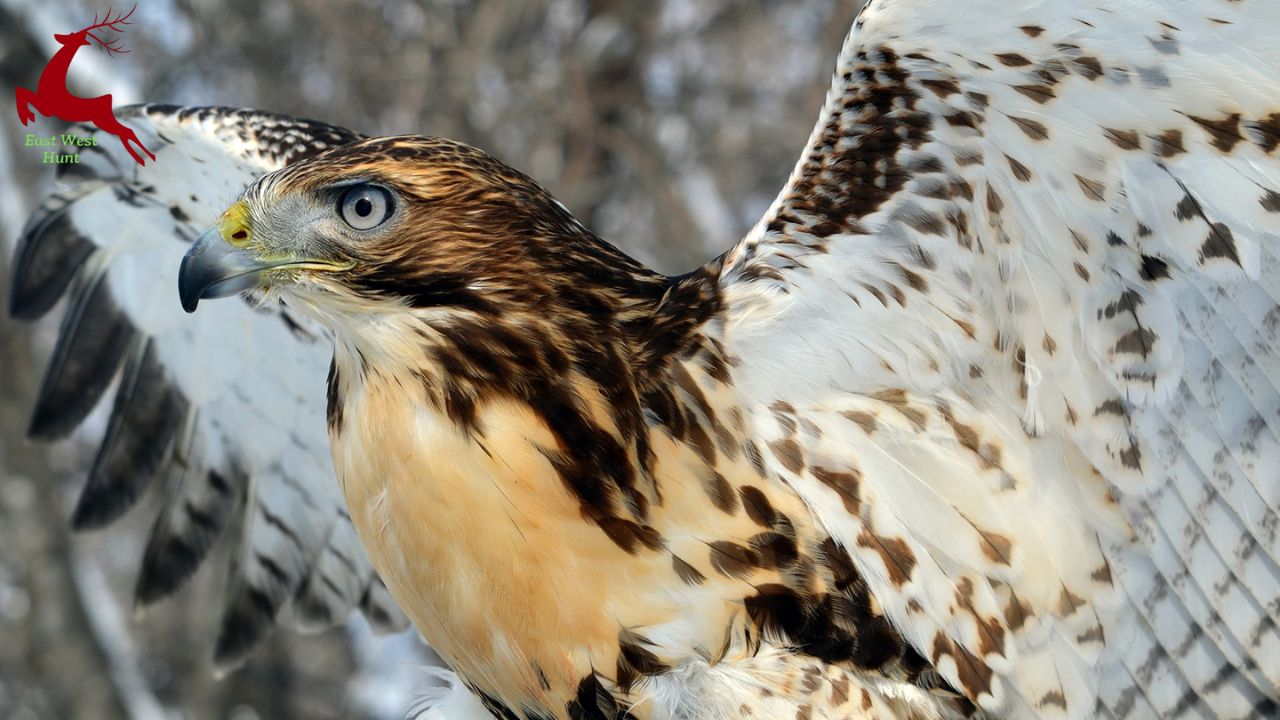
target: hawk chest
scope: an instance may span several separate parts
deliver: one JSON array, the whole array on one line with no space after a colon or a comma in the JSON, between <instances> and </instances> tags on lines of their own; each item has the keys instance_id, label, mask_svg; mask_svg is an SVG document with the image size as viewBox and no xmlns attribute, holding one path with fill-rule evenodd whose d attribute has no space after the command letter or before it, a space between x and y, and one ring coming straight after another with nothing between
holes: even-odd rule
<instances>
[{"instance_id":1,"label":"hawk chest","mask_svg":"<svg viewBox=\"0 0 1280 720\"><path fill-rule=\"evenodd\" d=\"M629 554L583 517L580 506L540 449L554 446L554 439L532 409L512 401L497 400L481 405L478 430L467 430L398 387L367 383L346 393L343 421L332 433L335 462L353 523L382 579L423 636L469 684L507 707L548 708L558 717L594 664L612 663L618 652L619 623L657 625L679 613L660 593L670 573L670 559Z\"/></svg>"},{"instance_id":2,"label":"hawk chest","mask_svg":"<svg viewBox=\"0 0 1280 720\"><path fill-rule=\"evenodd\" d=\"M778 595L817 607L832 579L816 560L826 554L807 509L795 494L766 480L756 452L741 437L741 426L721 426L711 409L728 401L711 394L696 399L677 426L655 426L648 436L655 493L646 511L623 518L594 516L552 459L566 450L534 407L505 397L478 401L475 421L464 427L398 382L367 382L343 389L342 421L332 428L335 462L354 525L382 579L421 633L466 682L497 706L526 709L528 718L589 718L573 705L599 688L635 718L667 718L654 697L685 703L683 691L656 690L698 664L748 661L763 631L759 608L776 606ZM607 426L608 418L592 409L595 422Z\"/></svg>"}]
</instances>

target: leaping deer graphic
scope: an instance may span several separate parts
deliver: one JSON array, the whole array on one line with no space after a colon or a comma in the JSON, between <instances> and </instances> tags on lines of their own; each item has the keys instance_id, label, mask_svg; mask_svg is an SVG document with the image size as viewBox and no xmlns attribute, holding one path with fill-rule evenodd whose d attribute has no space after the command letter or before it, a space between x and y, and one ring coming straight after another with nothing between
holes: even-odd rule
<instances>
[{"instance_id":1,"label":"leaping deer graphic","mask_svg":"<svg viewBox=\"0 0 1280 720\"><path fill-rule=\"evenodd\" d=\"M105 42L93 31L109 30L122 34L136 6L127 13L112 18L110 8L104 21L98 22L96 14L92 25L71 34L55 34L54 38L62 46L46 65L39 79L36 93L20 86L16 91L17 108L20 121L24 126L36 118L31 106L45 116L53 116L68 122L90 122L103 131L117 136L128 153L142 166L146 162L130 144L135 145L155 161L155 156L140 141L133 130L119 122L114 114L111 94L87 98L74 95L68 89L66 83L70 63L79 48L91 44L90 38L110 55L128 53L121 44L119 37L110 38Z\"/></svg>"}]
</instances>

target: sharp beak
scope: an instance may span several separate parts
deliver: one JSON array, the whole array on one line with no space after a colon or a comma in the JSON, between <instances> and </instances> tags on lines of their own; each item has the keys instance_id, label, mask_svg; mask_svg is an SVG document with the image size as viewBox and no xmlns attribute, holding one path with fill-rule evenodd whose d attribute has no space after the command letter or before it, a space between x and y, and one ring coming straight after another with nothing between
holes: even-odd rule
<instances>
[{"instance_id":1,"label":"sharp beak","mask_svg":"<svg viewBox=\"0 0 1280 720\"><path fill-rule=\"evenodd\" d=\"M184 256L179 270L178 285L180 299L185 312L193 313L201 299L225 297L271 282L279 282L286 277L297 277L284 271L319 273L331 273L349 270L355 265L353 261L299 257L288 254L266 258L261 257L265 247L255 241L248 208L243 201L238 201L225 212L217 225L201 235Z\"/></svg>"},{"instance_id":2,"label":"sharp beak","mask_svg":"<svg viewBox=\"0 0 1280 720\"><path fill-rule=\"evenodd\" d=\"M189 313L195 312L200 299L225 297L258 286L262 272L280 265L261 262L247 248L235 248L224 240L219 228L215 226L201 235L188 251L181 262L178 279L179 294L183 309Z\"/></svg>"}]
</instances>

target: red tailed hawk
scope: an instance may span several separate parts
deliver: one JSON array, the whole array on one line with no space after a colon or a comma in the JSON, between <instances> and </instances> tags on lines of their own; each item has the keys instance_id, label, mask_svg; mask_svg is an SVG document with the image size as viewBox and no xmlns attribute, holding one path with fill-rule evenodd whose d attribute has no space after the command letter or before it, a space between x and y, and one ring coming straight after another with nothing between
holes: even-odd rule
<instances>
[{"instance_id":1,"label":"red tailed hawk","mask_svg":"<svg viewBox=\"0 0 1280 720\"><path fill-rule=\"evenodd\" d=\"M356 605L388 607L374 574L459 679L429 712L440 718L527 720L810 718L1274 717L1280 687L1280 47L1280 5L1264 0L872 0L846 41L824 110L788 184L753 232L723 255L677 278L652 272L596 236L530 178L471 146L420 136L366 138L323 124L240 110L141 106L123 114L159 157L142 169L105 144L73 171L83 182L48 200L27 227L12 299L17 315L37 317L69 288L71 300L32 429L53 436L76 425L123 363L112 421L76 518L84 526L110 521L163 469L174 481L147 558L141 594L162 594L191 569L243 495L249 520L221 654L234 657L292 592L308 617L329 621ZM183 306L248 290L256 302L207 303L189 320L169 298L176 273Z\"/></svg>"}]
</instances>

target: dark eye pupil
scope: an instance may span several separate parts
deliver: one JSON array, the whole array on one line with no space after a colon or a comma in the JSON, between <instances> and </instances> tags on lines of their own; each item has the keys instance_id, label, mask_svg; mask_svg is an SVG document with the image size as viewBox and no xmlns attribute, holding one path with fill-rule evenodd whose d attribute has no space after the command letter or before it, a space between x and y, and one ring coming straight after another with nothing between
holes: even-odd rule
<instances>
[{"instance_id":1,"label":"dark eye pupil","mask_svg":"<svg viewBox=\"0 0 1280 720\"><path fill-rule=\"evenodd\" d=\"M372 202L367 198L359 198L355 204L355 211L358 216L362 217L366 217L370 215L373 209Z\"/></svg>"}]
</instances>

